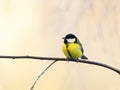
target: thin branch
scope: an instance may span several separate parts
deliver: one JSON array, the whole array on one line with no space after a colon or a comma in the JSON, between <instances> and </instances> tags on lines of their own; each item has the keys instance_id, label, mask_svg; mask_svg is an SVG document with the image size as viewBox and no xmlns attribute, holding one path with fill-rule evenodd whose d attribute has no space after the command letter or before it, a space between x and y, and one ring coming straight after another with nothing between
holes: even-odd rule
<instances>
[{"instance_id":1,"label":"thin branch","mask_svg":"<svg viewBox=\"0 0 120 90\"><path fill-rule=\"evenodd\" d=\"M15 59L24 59L22 58L27 59L31 59L44 60L50 60L63 61L68 61L66 58L60 58L46 57L42 57L34 56L30 56L26 55L28 56L0 56L0 58L4 58ZM104 67L106 68L114 71L120 75L120 70L105 64L98 62L87 60L85 60L79 59L77 62L89 64L95 65L99 66ZM72 59L69 60L69 61L76 62L76 60Z\"/></svg>"},{"instance_id":2,"label":"thin branch","mask_svg":"<svg viewBox=\"0 0 120 90\"><path fill-rule=\"evenodd\" d=\"M56 61L57 60L54 61L47 67L45 69L37 78L34 83L30 89L31 90L35 89L34 88L34 87L41 76L53 65Z\"/></svg>"},{"instance_id":3,"label":"thin branch","mask_svg":"<svg viewBox=\"0 0 120 90\"><path fill-rule=\"evenodd\" d=\"M30 56L26 55L28 56L0 56L0 58L4 58L15 59L24 59L22 58L27 59L31 59L44 60L52 60L53 62L49 65L48 64L48 68L47 66L44 71L39 75L30 89L31 90L35 89L34 88L34 87L41 76L52 66L55 62L60 61L68 61L67 59L65 58L60 58L46 57L40 57L34 56ZM99 66L104 67L106 68L114 71L120 75L120 70L117 69L108 65L101 63L88 60L84 60L80 59L82 60L77 60L77 61L74 59L70 59L68 60L74 62L78 62L83 63L95 65ZM53 61L53 60L54 60L55 61Z\"/></svg>"}]
</instances>

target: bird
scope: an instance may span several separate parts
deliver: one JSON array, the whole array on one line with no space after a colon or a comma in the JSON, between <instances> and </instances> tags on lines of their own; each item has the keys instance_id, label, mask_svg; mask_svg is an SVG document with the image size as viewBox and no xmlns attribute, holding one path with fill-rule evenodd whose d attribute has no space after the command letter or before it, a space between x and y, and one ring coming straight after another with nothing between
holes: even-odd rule
<instances>
[{"instance_id":1,"label":"bird","mask_svg":"<svg viewBox=\"0 0 120 90\"><path fill-rule=\"evenodd\" d=\"M62 49L63 52L67 59L72 59L76 60L77 59L78 61L79 58L83 59L87 59L85 60L89 59L84 55L84 50L82 45L78 38L73 34L67 34L64 38L63 36L64 42Z\"/></svg>"}]
</instances>

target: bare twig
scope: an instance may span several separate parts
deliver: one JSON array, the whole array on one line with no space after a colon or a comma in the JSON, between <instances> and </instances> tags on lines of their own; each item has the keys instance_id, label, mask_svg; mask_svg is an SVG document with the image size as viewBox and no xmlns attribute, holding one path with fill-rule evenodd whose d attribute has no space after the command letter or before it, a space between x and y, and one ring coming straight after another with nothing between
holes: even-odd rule
<instances>
[{"instance_id":1,"label":"bare twig","mask_svg":"<svg viewBox=\"0 0 120 90\"><path fill-rule=\"evenodd\" d=\"M4 58L15 59L24 59L22 58L27 59L31 59L44 60L50 60L63 61L68 61L66 58L60 58L46 57L42 57L34 56L30 56L26 55L28 56L0 56L0 58ZM98 62L87 60L85 60L79 59L77 62L89 64L95 65L107 68L114 71L120 75L120 70L105 64ZM76 62L76 60L72 59L69 60L69 61Z\"/></svg>"},{"instance_id":2,"label":"bare twig","mask_svg":"<svg viewBox=\"0 0 120 90\"><path fill-rule=\"evenodd\" d=\"M46 71L56 62L56 60L54 61L46 68L45 69L37 78L34 83L30 89L31 90L35 89L34 88L34 87L39 79L45 72Z\"/></svg>"},{"instance_id":3,"label":"bare twig","mask_svg":"<svg viewBox=\"0 0 120 90\"><path fill-rule=\"evenodd\" d=\"M29 56L27 55L27 56L0 56L0 58L9 58L9 59L23 59L24 58L24 59L50 60L53 61L37 78L35 81L30 90L33 90L33 89L39 79L45 73L46 70L48 70L56 61L68 61L66 58L53 58L53 57L38 57L38 56ZM71 61L71 62L80 62L80 63L86 63L86 64L97 65L97 66L100 66L114 71L120 75L120 70L110 66L102 63L96 62L95 61L90 61L90 60L82 60L82 59L80 59L76 61L75 59L71 59L69 61ZM54 60L54 61L53 60Z\"/></svg>"}]
</instances>

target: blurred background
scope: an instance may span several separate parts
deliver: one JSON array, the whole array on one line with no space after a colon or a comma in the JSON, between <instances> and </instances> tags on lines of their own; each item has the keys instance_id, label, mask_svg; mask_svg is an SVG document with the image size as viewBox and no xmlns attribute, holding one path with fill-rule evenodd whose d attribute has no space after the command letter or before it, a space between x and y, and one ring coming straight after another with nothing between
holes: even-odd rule
<instances>
[{"instance_id":1,"label":"blurred background","mask_svg":"<svg viewBox=\"0 0 120 90\"><path fill-rule=\"evenodd\" d=\"M62 52L61 48L63 43L62 37L69 33L73 33L79 38L83 45L85 52L85 54L90 60L99 62L104 63L117 68L120 69L120 4L120 0L0 0L0 55L30 55L34 56L55 57L65 57ZM66 62L57 62L40 78L34 89L35 90L120 90L120 76L116 73L110 70L97 66L89 65L80 63ZM0 90L29 90L37 77L52 61L43 61L31 59L14 59L16 60L8 59L0 59Z\"/></svg>"}]
</instances>

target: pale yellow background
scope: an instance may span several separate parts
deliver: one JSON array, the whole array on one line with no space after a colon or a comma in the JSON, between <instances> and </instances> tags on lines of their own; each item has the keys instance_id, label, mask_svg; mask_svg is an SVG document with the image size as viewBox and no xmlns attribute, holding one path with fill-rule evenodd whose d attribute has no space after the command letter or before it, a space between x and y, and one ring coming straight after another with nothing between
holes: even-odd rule
<instances>
[{"instance_id":1,"label":"pale yellow background","mask_svg":"<svg viewBox=\"0 0 120 90\"><path fill-rule=\"evenodd\" d=\"M120 0L0 0L0 55L32 55L37 56L64 57L63 53L62 53L61 49L63 42L62 37L69 33L74 33L81 41L84 47L85 51L85 55L91 60L100 62L105 63L114 67L120 69ZM120 76L116 73L110 70L96 66L69 62L58 62L52 66L41 78L35 86L34 90L120 90ZM43 61L28 59L14 59L16 60L8 59L0 59L0 90L29 90L33 83L37 77L43 70L46 66L52 62L50 61Z\"/></svg>"}]
</instances>

